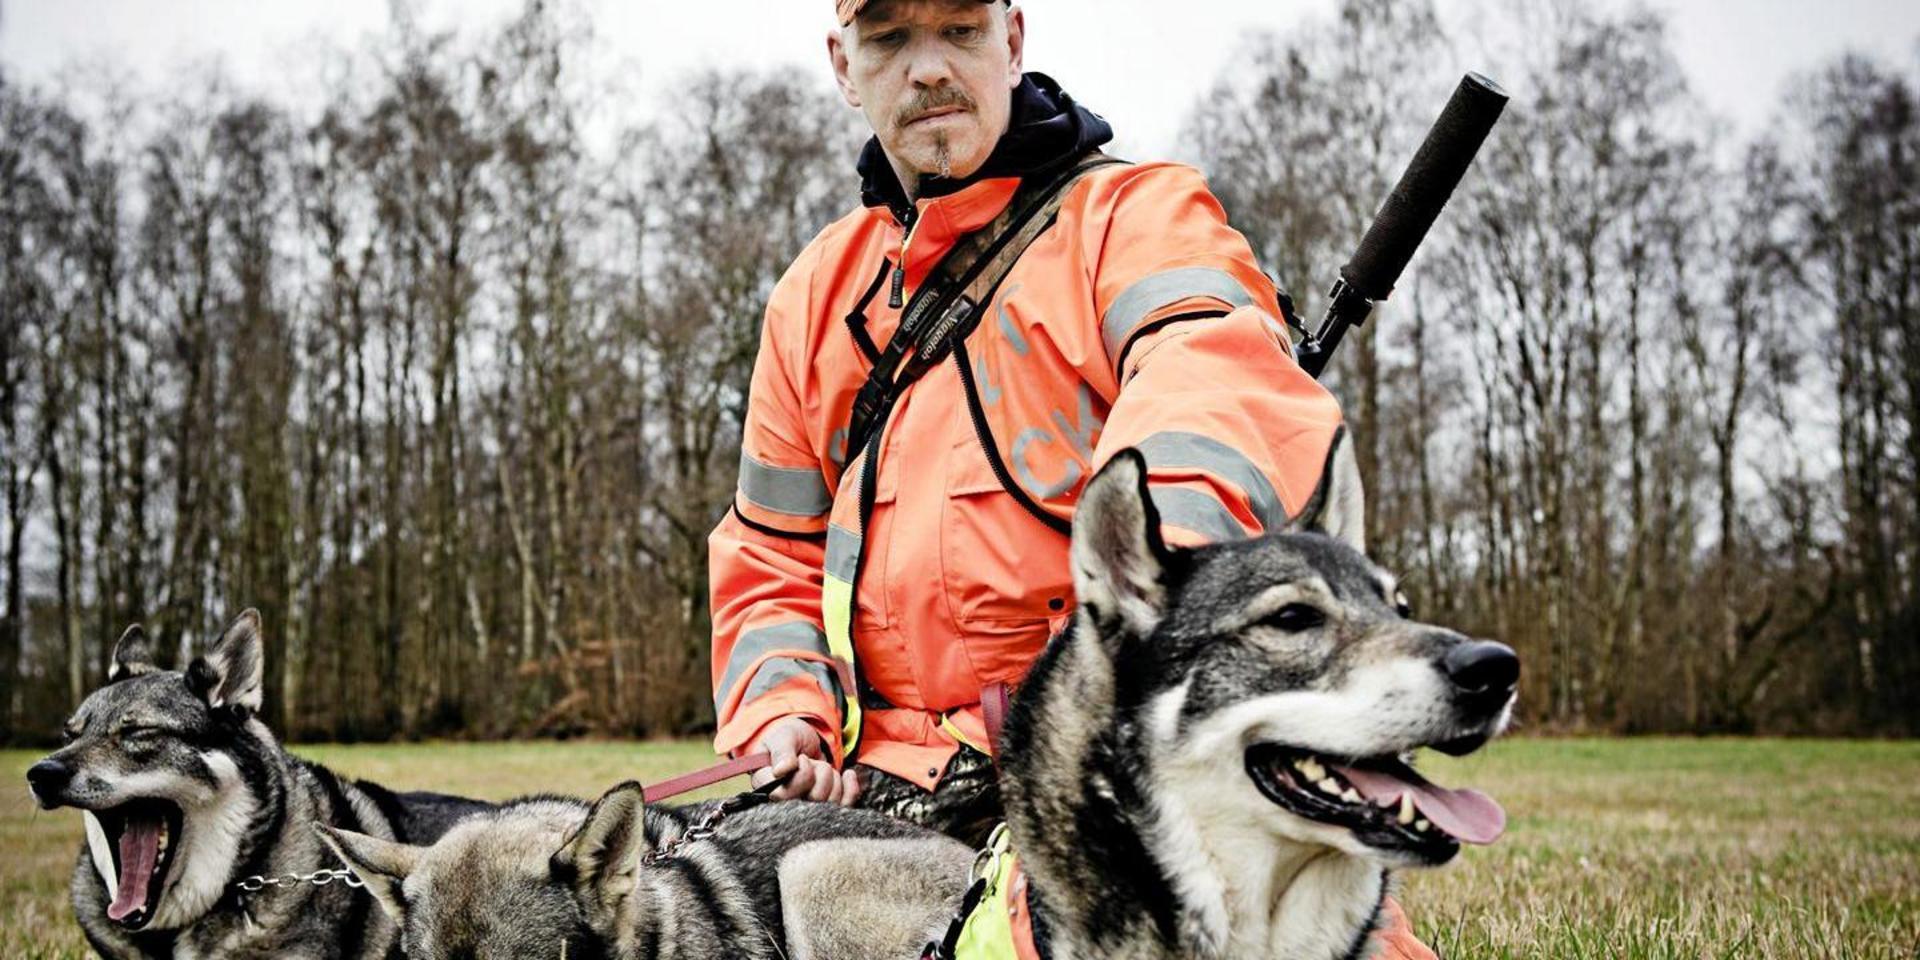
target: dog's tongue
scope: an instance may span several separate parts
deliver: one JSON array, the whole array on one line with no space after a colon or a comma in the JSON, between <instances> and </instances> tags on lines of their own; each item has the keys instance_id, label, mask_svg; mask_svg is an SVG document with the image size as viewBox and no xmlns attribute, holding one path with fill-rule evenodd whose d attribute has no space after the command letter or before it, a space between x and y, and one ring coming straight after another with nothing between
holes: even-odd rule
<instances>
[{"instance_id":1,"label":"dog's tongue","mask_svg":"<svg viewBox=\"0 0 1920 960\"><path fill-rule=\"evenodd\" d=\"M159 836L162 824L159 816L129 813L119 841L120 861L119 882L115 897L107 910L108 917L115 921L122 921L132 914L145 908L150 878L158 856Z\"/></svg>"},{"instance_id":2,"label":"dog's tongue","mask_svg":"<svg viewBox=\"0 0 1920 960\"><path fill-rule=\"evenodd\" d=\"M1445 788L1426 781L1409 770L1406 778L1391 773L1361 768L1337 767L1339 773L1370 801L1379 806L1396 806L1404 794L1411 794L1415 808L1442 831L1463 842L1481 845L1493 843L1503 832L1507 821L1505 811L1491 798L1478 790Z\"/></svg>"}]
</instances>

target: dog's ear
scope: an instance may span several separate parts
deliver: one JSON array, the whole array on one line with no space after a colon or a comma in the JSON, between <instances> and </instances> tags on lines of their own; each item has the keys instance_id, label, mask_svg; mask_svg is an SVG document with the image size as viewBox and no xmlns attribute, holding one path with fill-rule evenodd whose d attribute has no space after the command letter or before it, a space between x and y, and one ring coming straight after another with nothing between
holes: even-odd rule
<instances>
[{"instance_id":1,"label":"dog's ear","mask_svg":"<svg viewBox=\"0 0 1920 960\"><path fill-rule=\"evenodd\" d=\"M128 627L116 643L113 653L113 661L106 676L109 682L153 672L157 669L152 656L150 645L140 625L134 624Z\"/></svg>"},{"instance_id":2,"label":"dog's ear","mask_svg":"<svg viewBox=\"0 0 1920 960\"><path fill-rule=\"evenodd\" d=\"M1366 549L1365 513L1365 494L1350 436L1344 426L1336 430L1319 485L1303 509L1287 525L1286 532L1317 532L1344 542L1363 554Z\"/></svg>"},{"instance_id":3,"label":"dog's ear","mask_svg":"<svg viewBox=\"0 0 1920 960\"><path fill-rule=\"evenodd\" d=\"M610 790L595 802L582 825L573 832L549 860L549 871L556 879L571 886L596 929L604 929L617 917L621 902L635 888L643 859L652 846L645 830L645 805L642 786L636 781L626 781Z\"/></svg>"},{"instance_id":4,"label":"dog's ear","mask_svg":"<svg viewBox=\"0 0 1920 960\"><path fill-rule=\"evenodd\" d=\"M315 823L314 827L322 839L375 898L382 910L397 922L403 921L406 902L402 892L402 884L418 864L423 848L338 829L323 823Z\"/></svg>"},{"instance_id":5,"label":"dog's ear","mask_svg":"<svg viewBox=\"0 0 1920 960\"><path fill-rule=\"evenodd\" d=\"M1171 554L1160 534L1160 517L1149 496L1146 461L1138 451L1130 448L1118 452L1086 485L1075 514L1070 552L1077 600L1097 625L1117 620L1135 635L1150 632L1160 619L1166 603L1166 590L1163 577Z\"/></svg>"},{"instance_id":6,"label":"dog's ear","mask_svg":"<svg viewBox=\"0 0 1920 960\"><path fill-rule=\"evenodd\" d=\"M256 713L262 705L262 687L264 672L264 653L259 612L250 608L241 613L207 652L189 666L187 674L190 687L215 710L229 710L244 717Z\"/></svg>"}]
</instances>

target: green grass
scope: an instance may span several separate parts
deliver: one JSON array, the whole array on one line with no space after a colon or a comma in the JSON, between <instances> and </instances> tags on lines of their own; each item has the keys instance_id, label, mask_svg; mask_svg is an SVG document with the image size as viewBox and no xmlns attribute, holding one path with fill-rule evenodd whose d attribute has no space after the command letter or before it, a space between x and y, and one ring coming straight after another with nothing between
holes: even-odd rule
<instances>
[{"instance_id":1,"label":"green grass","mask_svg":"<svg viewBox=\"0 0 1920 960\"><path fill-rule=\"evenodd\" d=\"M1717 957L1920 957L1920 742L1634 740L1513 740L1465 760L1431 757L1425 772L1444 784L1481 787L1502 801L1513 819L1507 837L1491 848L1469 848L1449 869L1406 876L1400 895L1423 938L1447 957L1688 958ZM350 775L404 788L428 788L498 799L532 792L556 792L590 797L623 778L655 779L708 762L705 744L592 742L304 747L297 751ZM0 825L0 958L69 958L87 955L63 892L81 832L71 811L37 812L27 798L22 775L37 753L0 752Z\"/></svg>"}]
</instances>

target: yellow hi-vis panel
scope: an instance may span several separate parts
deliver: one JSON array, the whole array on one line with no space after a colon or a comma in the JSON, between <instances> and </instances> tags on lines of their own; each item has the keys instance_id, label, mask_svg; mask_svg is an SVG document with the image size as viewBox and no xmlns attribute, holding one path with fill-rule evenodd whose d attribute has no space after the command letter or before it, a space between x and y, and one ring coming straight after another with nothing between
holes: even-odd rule
<instances>
[{"instance_id":1,"label":"yellow hi-vis panel","mask_svg":"<svg viewBox=\"0 0 1920 960\"><path fill-rule=\"evenodd\" d=\"M824 579L822 592L824 628L830 653L849 667L849 678L856 678L851 630L853 598L853 584L829 574ZM843 756L851 756L858 742L862 719L858 689L843 690Z\"/></svg>"},{"instance_id":2,"label":"yellow hi-vis panel","mask_svg":"<svg viewBox=\"0 0 1920 960\"><path fill-rule=\"evenodd\" d=\"M1010 838L1006 826L1003 822L996 829L982 855L987 858L988 885L966 920L954 949L955 960L1020 960L1011 923L1013 887L1011 880L1017 858L1010 851Z\"/></svg>"}]
</instances>

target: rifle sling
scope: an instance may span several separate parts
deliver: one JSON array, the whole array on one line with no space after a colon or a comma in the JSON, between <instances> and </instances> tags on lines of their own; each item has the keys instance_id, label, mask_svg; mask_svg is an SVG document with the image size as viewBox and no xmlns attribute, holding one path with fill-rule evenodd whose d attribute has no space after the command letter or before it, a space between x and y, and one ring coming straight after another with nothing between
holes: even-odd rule
<instances>
[{"instance_id":1,"label":"rifle sling","mask_svg":"<svg viewBox=\"0 0 1920 960\"><path fill-rule=\"evenodd\" d=\"M1093 168L1124 162L1094 151L1076 160L1066 171L1043 185L1023 183L1005 209L990 223L961 237L936 265L903 310L901 321L874 363L852 406L846 450L859 450L905 389L950 353L954 342L969 335L986 303L1029 246L1052 222L1070 187Z\"/></svg>"}]
</instances>

